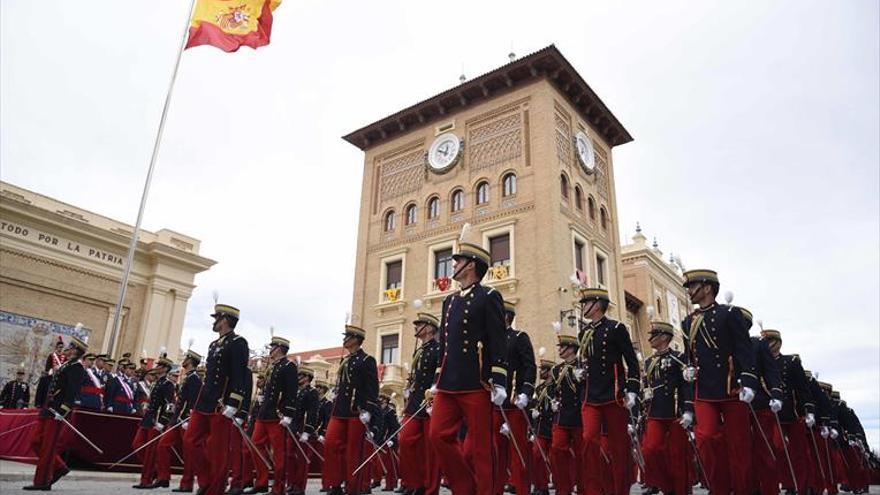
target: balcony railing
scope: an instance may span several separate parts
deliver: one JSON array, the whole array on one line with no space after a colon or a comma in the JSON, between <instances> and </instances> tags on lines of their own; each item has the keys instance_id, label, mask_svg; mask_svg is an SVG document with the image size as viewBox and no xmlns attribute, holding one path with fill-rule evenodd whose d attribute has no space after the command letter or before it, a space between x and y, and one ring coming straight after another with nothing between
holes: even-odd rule
<instances>
[{"instance_id":1,"label":"balcony railing","mask_svg":"<svg viewBox=\"0 0 880 495\"><path fill-rule=\"evenodd\" d=\"M504 280L510 278L512 274L511 266L509 260L497 264L488 268L486 275L486 280L490 282Z\"/></svg>"},{"instance_id":2,"label":"balcony railing","mask_svg":"<svg viewBox=\"0 0 880 495\"><path fill-rule=\"evenodd\" d=\"M390 288L383 291L382 296L382 302L393 303L391 302L396 302L401 299L402 292L401 288Z\"/></svg>"}]
</instances>

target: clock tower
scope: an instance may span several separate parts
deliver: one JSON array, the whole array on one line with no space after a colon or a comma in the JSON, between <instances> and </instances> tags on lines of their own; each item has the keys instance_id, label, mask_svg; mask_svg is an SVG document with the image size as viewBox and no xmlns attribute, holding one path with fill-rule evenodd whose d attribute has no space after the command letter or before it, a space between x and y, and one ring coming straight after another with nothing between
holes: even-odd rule
<instances>
[{"instance_id":1,"label":"clock tower","mask_svg":"<svg viewBox=\"0 0 880 495\"><path fill-rule=\"evenodd\" d=\"M368 331L364 349L378 358L383 392L401 392L415 343L411 325L418 311L439 315L443 299L456 289L451 270L453 244L466 221L491 255L491 266L482 283L495 288L518 309L515 328L529 332L535 348L547 347L547 358L555 357L555 337L552 322L561 321L563 332L576 334L572 276L609 290L612 300L608 316L624 321L625 310L612 157L613 147L632 141L632 137L556 47L552 45L443 92L346 135L344 139L365 152L352 309L352 322Z\"/></svg>"}]
</instances>

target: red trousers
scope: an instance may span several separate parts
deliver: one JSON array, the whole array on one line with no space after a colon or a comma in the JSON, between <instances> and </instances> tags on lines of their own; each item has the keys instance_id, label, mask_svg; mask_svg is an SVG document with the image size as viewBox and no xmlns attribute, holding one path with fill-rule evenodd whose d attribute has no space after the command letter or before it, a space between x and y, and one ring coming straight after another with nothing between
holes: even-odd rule
<instances>
[{"instance_id":1,"label":"red trousers","mask_svg":"<svg viewBox=\"0 0 880 495\"><path fill-rule=\"evenodd\" d=\"M436 459L428 443L430 424L429 418L424 418L405 416L403 420L405 424L399 435L400 465L400 476L404 487L410 489L426 488L431 485L431 475L438 470Z\"/></svg>"},{"instance_id":2,"label":"red trousers","mask_svg":"<svg viewBox=\"0 0 880 495\"><path fill-rule=\"evenodd\" d=\"M33 485L49 485L56 471L67 469L66 465L59 454L62 450L62 446L58 439L61 431L64 426L62 422L54 420L54 417L39 417L38 423L31 440L31 446L38 457L38 461L33 481Z\"/></svg>"},{"instance_id":3,"label":"red trousers","mask_svg":"<svg viewBox=\"0 0 880 495\"><path fill-rule=\"evenodd\" d=\"M230 488L242 488L246 485L254 482L254 464L263 462L253 451L250 446L246 443L237 427L231 421L229 425L230 431L230 438L228 457L228 464L229 484ZM248 424L243 424L242 429L247 432ZM268 461L268 454L261 452Z\"/></svg>"},{"instance_id":4,"label":"red trousers","mask_svg":"<svg viewBox=\"0 0 880 495\"><path fill-rule=\"evenodd\" d=\"M603 421L607 428L608 446L607 453L611 461L612 481L612 495L629 495L631 483L630 466L630 441L627 431L628 411L623 407L615 402L600 405L585 403L581 411L585 449L596 450L600 442L600 434ZM589 479L603 478L604 473L600 463L593 463L589 462L584 466L586 474Z\"/></svg>"},{"instance_id":5,"label":"red trousers","mask_svg":"<svg viewBox=\"0 0 880 495\"><path fill-rule=\"evenodd\" d=\"M493 428L498 461L496 465L495 478L496 484L495 493L504 493L504 483L508 480L507 469L510 473L509 479L511 484L515 487L517 495L530 495L530 461L527 422L520 409L505 409L504 416L496 406L493 410ZM505 415L509 423L510 437L506 437L499 432L504 421Z\"/></svg>"},{"instance_id":6,"label":"red trousers","mask_svg":"<svg viewBox=\"0 0 880 495\"><path fill-rule=\"evenodd\" d=\"M848 487L852 490L858 490L867 489L870 476L869 470L866 467L865 459L861 452L855 447L849 445L846 440L840 439L842 447L842 454L846 459Z\"/></svg>"},{"instance_id":7,"label":"red trousers","mask_svg":"<svg viewBox=\"0 0 880 495\"><path fill-rule=\"evenodd\" d=\"M364 459L365 428L358 417L345 418L333 416L329 422L325 438L324 449L324 455L325 459L323 475L324 481L328 487L340 487L344 481L346 485L346 492L350 495L357 495L363 480L369 478L369 466L365 466L355 477L351 474Z\"/></svg>"},{"instance_id":8,"label":"red trousers","mask_svg":"<svg viewBox=\"0 0 880 495\"><path fill-rule=\"evenodd\" d=\"M782 428L786 438L787 449L795 475L796 486L799 493L805 493L807 489L809 471L808 440L804 421L800 418L792 423L783 423ZM791 472L785 452L781 452L781 455L777 457L776 465L783 487L789 489L795 489L792 481Z\"/></svg>"},{"instance_id":9,"label":"red trousers","mask_svg":"<svg viewBox=\"0 0 880 495\"><path fill-rule=\"evenodd\" d=\"M305 493L308 475L311 464L318 460L314 454L308 446L312 441L304 443L299 441L302 453L289 435L282 430L283 434L288 435L287 441L286 474L286 480L288 488L293 488L295 492ZM304 451L305 457L302 456Z\"/></svg>"},{"instance_id":10,"label":"red trousers","mask_svg":"<svg viewBox=\"0 0 880 495\"><path fill-rule=\"evenodd\" d=\"M272 493L280 493L284 491L286 474L285 463L286 454L285 449L286 441L289 436L288 430L282 427L277 419L256 420L252 436L253 443L260 449L260 453L268 460L270 459L274 467L273 472L273 478ZM252 454L252 463L256 472L256 477L254 483L254 487L269 487L269 469L256 454ZM269 451L271 445L271 456Z\"/></svg>"},{"instance_id":11,"label":"red trousers","mask_svg":"<svg viewBox=\"0 0 880 495\"><path fill-rule=\"evenodd\" d=\"M589 493L586 487L584 475L582 467L584 463L582 457L584 452L583 445L583 433L581 428L575 427L566 427L554 425L552 429L552 436L550 456L556 495L570 495L573 491L573 487L577 483L579 495Z\"/></svg>"},{"instance_id":12,"label":"red trousers","mask_svg":"<svg viewBox=\"0 0 880 495\"><path fill-rule=\"evenodd\" d=\"M155 477L157 469L156 457L157 447L157 442L153 442L137 454L142 465L140 485L148 485L152 483ZM158 432L152 427L146 427L140 426L132 442L132 449L137 449L157 436Z\"/></svg>"},{"instance_id":13,"label":"red trousers","mask_svg":"<svg viewBox=\"0 0 880 495\"><path fill-rule=\"evenodd\" d=\"M232 425L231 420L218 413L203 413L194 410L190 416L189 425L184 438L184 449L187 461L192 460L192 467L200 487L206 488L206 495L222 495L225 491L227 479L229 454ZM237 438L239 433L235 431Z\"/></svg>"},{"instance_id":14,"label":"red trousers","mask_svg":"<svg viewBox=\"0 0 880 495\"><path fill-rule=\"evenodd\" d=\"M654 418L648 418L642 446L642 452L645 460L644 481L647 485L658 488L665 493L673 492L685 495L689 486L689 466L692 461L687 443L686 433L675 418L664 419Z\"/></svg>"},{"instance_id":15,"label":"red trousers","mask_svg":"<svg viewBox=\"0 0 880 495\"><path fill-rule=\"evenodd\" d=\"M820 455L822 458L823 466L825 473L826 488L829 495L836 495L838 492L837 484L840 483L840 476L835 465L834 465L832 449L829 444L829 439L820 437L822 435L817 435L817 442L819 446Z\"/></svg>"},{"instance_id":16,"label":"red trousers","mask_svg":"<svg viewBox=\"0 0 880 495\"><path fill-rule=\"evenodd\" d=\"M397 453L392 449L386 446L381 453L376 456L381 457L386 469L385 474L385 491L393 490L397 487L399 475L399 469L397 461Z\"/></svg>"},{"instance_id":17,"label":"red trousers","mask_svg":"<svg viewBox=\"0 0 880 495\"><path fill-rule=\"evenodd\" d=\"M752 443L751 438L749 405L736 399L717 401L709 401L696 399L694 406L697 420L695 427L696 442L712 493L728 493L732 490L735 495L749 495L749 472L751 468Z\"/></svg>"},{"instance_id":18,"label":"red trousers","mask_svg":"<svg viewBox=\"0 0 880 495\"><path fill-rule=\"evenodd\" d=\"M430 443L434 448L442 470L449 482L450 487L454 495L494 495L494 469L495 455L492 443L492 408L488 392L483 389L468 392L454 393L439 391L434 396L432 417L430 423ZM458 434L463 420L469 429L467 433L471 462L468 462L459 447Z\"/></svg>"},{"instance_id":19,"label":"red trousers","mask_svg":"<svg viewBox=\"0 0 880 495\"><path fill-rule=\"evenodd\" d=\"M818 446L820 437L817 429L805 428L807 444L808 471L807 486L816 493L822 493L825 487L827 474L824 466L819 463L822 461L821 452Z\"/></svg>"},{"instance_id":20,"label":"red trousers","mask_svg":"<svg viewBox=\"0 0 880 495\"><path fill-rule=\"evenodd\" d=\"M775 414L769 409L756 410L757 424L752 420L752 436L753 466L751 487L753 492L759 492L763 495L778 495L780 478L777 468L776 459L784 455L776 421ZM762 430L772 449L768 448L763 436Z\"/></svg>"},{"instance_id":21,"label":"red trousers","mask_svg":"<svg viewBox=\"0 0 880 495\"><path fill-rule=\"evenodd\" d=\"M157 478L160 480L170 480L171 473L170 468L172 457L176 457L175 452L183 458L183 472L179 487L189 489L193 488L193 475L191 462L186 460L185 453L182 446L183 434L184 430L179 426L173 430L165 434L158 442L158 446L156 454L156 460Z\"/></svg>"},{"instance_id":22,"label":"red trousers","mask_svg":"<svg viewBox=\"0 0 880 495\"><path fill-rule=\"evenodd\" d=\"M536 490L547 490L549 486L549 482L551 474L547 466L550 462L551 448L552 443L551 438L536 436L533 443L530 443L531 451L532 482ZM547 459L546 463L541 453L542 450Z\"/></svg>"}]
</instances>

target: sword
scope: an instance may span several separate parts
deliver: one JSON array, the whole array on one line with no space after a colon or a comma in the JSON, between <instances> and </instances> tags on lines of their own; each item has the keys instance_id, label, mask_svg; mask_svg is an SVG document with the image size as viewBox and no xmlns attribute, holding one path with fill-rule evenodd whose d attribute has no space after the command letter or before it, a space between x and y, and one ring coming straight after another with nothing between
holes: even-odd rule
<instances>
[{"instance_id":1,"label":"sword","mask_svg":"<svg viewBox=\"0 0 880 495\"><path fill-rule=\"evenodd\" d=\"M305 444L314 454L316 456L323 462L324 462L324 457L312 446L310 442L306 442Z\"/></svg>"},{"instance_id":2,"label":"sword","mask_svg":"<svg viewBox=\"0 0 880 495\"><path fill-rule=\"evenodd\" d=\"M779 419L778 414L774 413L776 421L782 441L784 451L789 468L795 492L799 492L795 475L784 433Z\"/></svg>"},{"instance_id":3,"label":"sword","mask_svg":"<svg viewBox=\"0 0 880 495\"><path fill-rule=\"evenodd\" d=\"M808 432L810 436L820 473L824 483L827 484L827 479L823 468L816 441L812 428L807 428Z\"/></svg>"},{"instance_id":4,"label":"sword","mask_svg":"<svg viewBox=\"0 0 880 495\"><path fill-rule=\"evenodd\" d=\"M385 444L381 447L375 443L369 431L370 430L366 430L364 436L367 441L374 447L374 452L371 457L380 451L381 451ZM377 457L378 460L383 471L383 474L387 474L388 470L381 457Z\"/></svg>"},{"instance_id":5,"label":"sword","mask_svg":"<svg viewBox=\"0 0 880 495\"><path fill-rule=\"evenodd\" d=\"M288 427L282 426L289 434L293 440L298 449L301 453L304 459L306 460L307 464L310 464L311 462L299 442L295 435Z\"/></svg>"},{"instance_id":6,"label":"sword","mask_svg":"<svg viewBox=\"0 0 880 495\"><path fill-rule=\"evenodd\" d=\"M698 467L703 476L707 491L711 492L711 488L708 479L708 475L705 470L701 461L699 451L696 444L693 436L693 432L689 430L685 430L686 436L694 451L695 458L697 462Z\"/></svg>"},{"instance_id":7,"label":"sword","mask_svg":"<svg viewBox=\"0 0 880 495\"><path fill-rule=\"evenodd\" d=\"M233 419L231 421L241 435L246 444L253 453L257 455L264 464L266 466L270 469L274 469L272 465L262 454L252 440L246 433L243 429L241 425Z\"/></svg>"},{"instance_id":8,"label":"sword","mask_svg":"<svg viewBox=\"0 0 880 495\"><path fill-rule=\"evenodd\" d=\"M629 433L633 443L631 448L634 459L643 471L644 473L645 467L645 461L641 449L640 443L638 438L637 423L634 416L630 415L631 419L633 420L630 424L633 430Z\"/></svg>"},{"instance_id":9,"label":"sword","mask_svg":"<svg viewBox=\"0 0 880 495\"><path fill-rule=\"evenodd\" d=\"M61 421L71 429L75 433L88 444L99 453L101 454L105 453L98 447L81 432L76 428L65 418L56 411L50 407L46 409L51 412L61 419Z\"/></svg>"},{"instance_id":10,"label":"sword","mask_svg":"<svg viewBox=\"0 0 880 495\"><path fill-rule=\"evenodd\" d=\"M178 427L185 422L180 422L175 425L165 430L155 437L142 445L124 457L120 459L110 466L109 465L108 470L113 468L153 443L159 440L163 436Z\"/></svg>"},{"instance_id":11,"label":"sword","mask_svg":"<svg viewBox=\"0 0 880 495\"><path fill-rule=\"evenodd\" d=\"M428 400L424 400L419 409L415 413L408 417L398 429L398 430L388 437L389 440L399 434L402 429L417 416L420 412L426 408L428 404ZM385 447L383 442L383 447L375 449L373 453L365 460L352 472L352 476L359 472L362 467L366 465L369 461L379 453L380 449Z\"/></svg>"},{"instance_id":12,"label":"sword","mask_svg":"<svg viewBox=\"0 0 880 495\"><path fill-rule=\"evenodd\" d=\"M519 446L512 431L510 431L509 437L511 441L514 446L523 467L525 468L526 464L523 456ZM506 424L510 427L511 423L509 422L506 414L503 408L499 406L500 411L503 419Z\"/></svg>"},{"instance_id":13,"label":"sword","mask_svg":"<svg viewBox=\"0 0 880 495\"><path fill-rule=\"evenodd\" d=\"M8 434L28 427L33 425L39 422L40 421L33 421L31 422L20 426L4 432L0 433L0 437L1 437Z\"/></svg>"},{"instance_id":14,"label":"sword","mask_svg":"<svg viewBox=\"0 0 880 495\"><path fill-rule=\"evenodd\" d=\"M526 424L530 434L535 438L534 442L538 448L538 449L543 461L547 467L548 471L552 472L549 462L543 449L540 443L538 435L532 427L527 414L524 409L520 409L526 421Z\"/></svg>"},{"instance_id":15,"label":"sword","mask_svg":"<svg viewBox=\"0 0 880 495\"><path fill-rule=\"evenodd\" d=\"M837 486L833 477L833 472L832 465L830 457L830 446L827 438L823 438L825 444L826 458L828 465L829 478L830 478L832 488Z\"/></svg>"},{"instance_id":16,"label":"sword","mask_svg":"<svg viewBox=\"0 0 880 495\"><path fill-rule=\"evenodd\" d=\"M173 446L169 448L172 449L170 450L174 453L177 458L181 463L181 464L185 464L185 462L182 457Z\"/></svg>"},{"instance_id":17,"label":"sword","mask_svg":"<svg viewBox=\"0 0 880 495\"><path fill-rule=\"evenodd\" d=\"M774 462L776 461L775 454L769 441L764 430L759 421L755 410L751 403L748 403L749 409L751 413L757 428L760 433L763 440Z\"/></svg>"}]
</instances>

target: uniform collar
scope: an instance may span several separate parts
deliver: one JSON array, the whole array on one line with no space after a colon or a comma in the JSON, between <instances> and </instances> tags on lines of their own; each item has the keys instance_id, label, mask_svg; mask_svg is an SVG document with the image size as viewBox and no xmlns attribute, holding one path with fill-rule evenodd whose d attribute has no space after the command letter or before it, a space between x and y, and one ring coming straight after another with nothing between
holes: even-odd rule
<instances>
[{"instance_id":1,"label":"uniform collar","mask_svg":"<svg viewBox=\"0 0 880 495\"><path fill-rule=\"evenodd\" d=\"M600 326L602 324L608 319L606 315L603 315L601 318L591 323L590 326L592 328L596 328Z\"/></svg>"},{"instance_id":2,"label":"uniform collar","mask_svg":"<svg viewBox=\"0 0 880 495\"><path fill-rule=\"evenodd\" d=\"M699 312L705 312L714 309L719 304L716 302L712 302L710 305L705 308L702 308L698 307L697 310Z\"/></svg>"},{"instance_id":3,"label":"uniform collar","mask_svg":"<svg viewBox=\"0 0 880 495\"><path fill-rule=\"evenodd\" d=\"M462 288L460 291L460 295L464 297L468 295L473 289L479 286L479 282L476 282L466 288Z\"/></svg>"}]
</instances>

